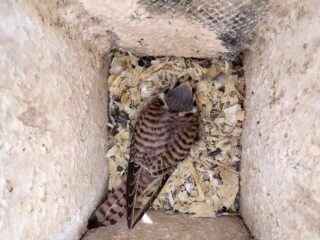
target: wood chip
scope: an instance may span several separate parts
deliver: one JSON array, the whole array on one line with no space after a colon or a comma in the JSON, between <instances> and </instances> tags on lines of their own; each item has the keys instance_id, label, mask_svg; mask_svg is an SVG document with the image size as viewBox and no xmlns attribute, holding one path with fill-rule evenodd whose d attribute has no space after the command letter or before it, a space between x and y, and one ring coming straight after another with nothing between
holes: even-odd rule
<instances>
[{"instance_id":1,"label":"wood chip","mask_svg":"<svg viewBox=\"0 0 320 240\"><path fill-rule=\"evenodd\" d=\"M110 191L116 188L124 175L129 157L129 150L132 127L139 111L144 104L161 89L168 86L173 86L178 78L191 76L192 80L196 83L197 93L197 101L202 114L201 119L201 138L192 148L189 156L178 166L153 204L152 208L191 214L195 217L212 217L219 213L236 211L235 204L237 194L239 190L239 174L237 170L241 155L240 140L245 113L243 109L243 102L245 87L244 78L234 74L239 66L213 59L204 60L173 57L158 58L148 57L141 58L130 53L112 52L113 56L109 72L108 82L109 102L109 117L107 125L109 130L109 143L107 157L110 171L109 186ZM141 63L147 63L140 67Z\"/></svg>"}]
</instances>

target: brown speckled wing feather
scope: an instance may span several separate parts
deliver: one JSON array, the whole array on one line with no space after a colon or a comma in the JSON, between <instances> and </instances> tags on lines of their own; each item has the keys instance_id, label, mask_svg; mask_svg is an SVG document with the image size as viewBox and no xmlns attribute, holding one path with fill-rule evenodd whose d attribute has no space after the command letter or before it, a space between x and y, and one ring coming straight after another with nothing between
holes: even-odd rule
<instances>
[{"instance_id":1,"label":"brown speckled wing feather","mask_svg":"<svg viewBox=\"0 0 320 240\"><path fill-rule=\"evenodd\" d=\"M163 187L168 178L179 162L181 162L187 155L198 134L199 115L192 113L183 115L176 113L170 113L164 106L163 102L160 98L156 98L142 110L134 129L131 145L130 159L128 167L127 178L127 215L128 227L131 228L137 223L153 202Z\"/></svg>"},{"instance_id":2,"label":"brown speckled wing feather","mask_svg":"<svg viewBox=\"0 0 320 240\"><path fill-rule=\"evenodd\" d=\"M128 228L133 228L136 224L142 217L149 208L163 187L170 175L171 174L165 174L164 176L153 178L149 175L147 181L149 182L141 182L141 178L145 175L147 170L144 170L138 165L133 162L129 162L128 168L128 172L130 171L134 174L129 174L127 180L127 218ZM138 209L136 204L139 200L144 198L144 196L148 196L148 200L144 203L140 203L142 208ZM148 185L150 185L153 184L152 188L150 188L146 192L144 188L148 188Z\"/></svg>"}]
</instances>

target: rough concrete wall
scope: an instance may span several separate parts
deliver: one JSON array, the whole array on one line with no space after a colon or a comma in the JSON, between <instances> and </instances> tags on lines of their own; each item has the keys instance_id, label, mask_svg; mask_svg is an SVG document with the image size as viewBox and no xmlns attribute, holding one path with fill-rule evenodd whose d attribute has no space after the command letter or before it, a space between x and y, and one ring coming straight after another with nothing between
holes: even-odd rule
<instances>
[{"instance_id":1,"label":"rough concrete wall","mask_svg":"<svg viewBox=\"0 0 320 240\"><path fill-rule=\"evenodd\" d=\"M53 0L49 1L33 0L32 4L37 8L44 19L50 19L50 23L65 28L70 38L80 38L103 54L113 48L145 55L165 56L169 55L191 57L211 57L221 55L228 58L238 51L251 32L256 23L264 13L266 9L265 0L234 0L225 5L220 0L216 1L207 0L197 1L181 0L161 1L153 1L154 7L150 2L142 0L124 0L120 1L106 0L71 0L67 1ZM167 9L167 13L162 13Z\"/></svg>"},{"instance_id":2,"label":"rough concrete wall","mask_svg":"<svg viewBox=\"0 0 320 240\"><path fill-rule=\"evenodd\" d=\"M100 75L100 62L76 41L65 41L61 35L42 25L41 21L30 8L21 2L6 0L1 2L0 15L0 69L1 73L0 78L0 239L69 239L79 239L80 233L89 215L100 198L106 183L107 173L105 158L105 129L106 103L105 78Z\"/></svg>"},{"instance_id":3,"label":"rough concrete wall","mask_svg":"<svg viewBox=\"0 0 320 240\"><path fill-rule=\"evenodd\" d=\"M81 0L81 4L77 1L67 5L61 6L59 11L60 21L74 29L81 29L81 37L89 41L94 44L96 48L105 51L111 48L115 48L140 54L160 56L168 55L183 56L195 56L199 57L212 56L217 56L219 52L226 52L227 50L219 39L216 33L207 29L203 28L203 24L180 17L170 18L166 16L159 16L149 13L135 1L129 0L122 1L102 0Z\"/></svg>"},{"instance_id":4,"label":"rough concrete wall","mask_svg":"<svg viewBox=\"0 0 320 240\"><path fill-rule=\"evenodd\" d=\"M300 1L296 0L292 1L273 1L270 13L257 33L256 39L252 46L255 50L246 54L245 65L247 84L247 95L245 103L247 114L242 137L243 152L241 166L241 214L252 233L259 239L320 239L320 106L319 102L320 98L320 43L319 26L320 18L317 0Z\"/></svg>"}]
</instances>

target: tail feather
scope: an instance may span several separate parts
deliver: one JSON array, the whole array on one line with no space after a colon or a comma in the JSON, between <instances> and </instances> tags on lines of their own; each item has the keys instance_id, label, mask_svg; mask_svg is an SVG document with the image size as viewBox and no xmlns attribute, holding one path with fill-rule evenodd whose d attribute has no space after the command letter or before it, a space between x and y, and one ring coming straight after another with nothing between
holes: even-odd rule
<instances>
[{"instance_id":1,"label":"tail feather","mask_svg":"<svg viewBox=\"0 0 320 240\"><path fill-rule=\"evenodd\" d=\"M115 224L122 219L122 218L125 214L126 208L126 198L125 196L126 192L126 188L125 184L122 184L106 201L99 206L97 210L93 213L89 219L87 227L89 229L98 228L96 227L111 225Z\"/></svg>"}]
</instances>

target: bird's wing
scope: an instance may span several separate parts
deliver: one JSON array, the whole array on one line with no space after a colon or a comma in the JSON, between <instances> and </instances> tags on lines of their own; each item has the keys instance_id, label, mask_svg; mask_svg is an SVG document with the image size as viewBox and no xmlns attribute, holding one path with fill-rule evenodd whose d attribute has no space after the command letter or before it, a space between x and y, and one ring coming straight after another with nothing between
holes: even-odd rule
<instances>
[{"instance_id":1,"label":"bird's wing","mask_svg":"<svg viewBox=\"0 0 320 240\"><path fill-rule=\"evenodd\" d=\"M197 116L191 116L189 120L179 118L177 114L172 114L164 113L163 117L159 117L157 122L154 121L155 117L155 113L147 109L138 120L133 134L130 157L127 174L127 215L128 227L131 228L138 222L153 202L163 187L168 178L179 162L183 160L189 152L198 131ZM149 109L154 107L149 107ZM153 131L148 130L153 129Z\"/></svg>"},{"instance_id":2,"label":"bird's wing","mask_svg":"<svg viewBox=\"0 0 320 240\"><path fill-rule=\"evenodd\" d=\"M133 228L136 224L142 217L149 208L162 189L170 175L170 173L157 177L151 177L150 173L139 165L133 162L129 162L128 168L127 185L127 220L128 228ZM142 179L145 179L145 183Z\"/></svg>"}]
</instances>

